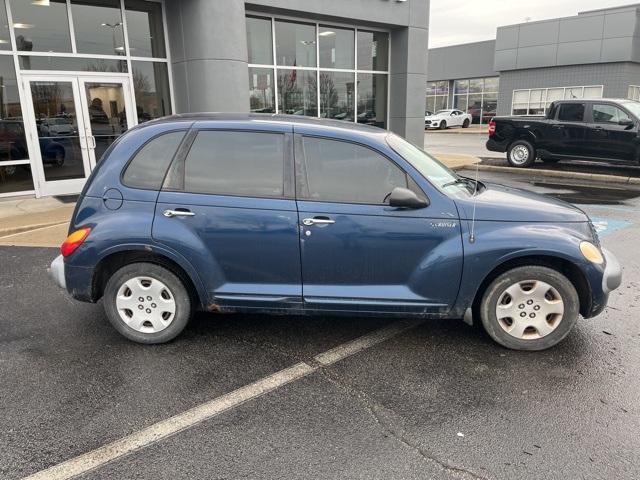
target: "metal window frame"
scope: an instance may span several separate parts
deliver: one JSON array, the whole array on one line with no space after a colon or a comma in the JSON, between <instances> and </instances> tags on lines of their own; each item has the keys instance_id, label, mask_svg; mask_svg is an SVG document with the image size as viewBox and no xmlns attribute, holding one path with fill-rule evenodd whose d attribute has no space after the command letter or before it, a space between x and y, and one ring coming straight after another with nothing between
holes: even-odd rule
<instances>
[{"instance_id":1,"label":"metal window frame","mask_svg":"<svg viewBox=\"0 0 640 480\"><path fill-rule=\"evenodd\" d=\"M540 90L544 92L542 97L543 111L543 115L546 115L548 107L548 94L549 90L556 90L563 89L563 101L567 90L576 89L581 89L581 97L578 99L584 99L584 92L586 88L600 88L600 99L602 98L604 87L604 85L600 85L583 85L546 87L523 89L515 89L512 91L511 104L511 115L514 116L524 116L522 117L531 116L528 113L530 109L531 101L531 92ZM528 92L527 99L527 114L514 114L514 108L515 103L514 99L516 92Z\"/></svg>"},{"instance_id":2,"label":"metal window frame","mask_svg":"<svg viewBox=\"0 0 640 480\"><path fill-rule=\"evenodd\" d=\"M248 68L257 68L268 69L272 71L274 86L274 106L276 115L280 113L279 101L278 70L288 70L315 71L317 86L316 91L317 113L315 118L321 118L320 73L327 72L350 73L354 74L354 97L353 104L354 118L353 123L357 123L358 113L358 74L380 74L387 75L386 96L386 112L385 121L386 129L389 130L390 83L391 47L391 31L386 29L374 27L359 27L339 22L322 22L293 16L281 15L273 15L262 12L247 10L244 17L256 17L271 21L272 64L248 63ZM316 67L286 66L277 65L276 39L275 22L278 20L298 22L310 25L314 25L316 42L315 48L316 58ZM334 68L326 68L320 67L319 56L319 31L320 27L333 27L351 30L354 36L354 69ZM358 69L357 57L358 53L358 31L387 33L388 37L387 70L370 70Z\"/></svg>"},{"instance_id":3,"label":"metal window frame","mask_svg":"<svg viewBox=\"0 0 640 480\"><path fill-rule=\"evenodd\" d=\"M468 109L469 99L470 95L481 95L480 121L478 125L487 125L483 123L485 107L485 94L499 94L499 83L498 84L498 90L485 90L486 79L490 79L497 78L499 82L499 76L490 76L486 77L475 77L455 79L453 81L453 93L452 95L453 105L455 105L455 100L457 96L462 96L466 97L467 110ZM468 88L471 80L482 80L482 88L481 92L469 92ZM456 93L456 81L467 81L467 92L463 93Z\"/></svg>"},{"instance_id":4,"label":"metal window frame","mask_svg":"<svg viewBox=\"0 0 640 480\"><path fill-rule=\"evenodd\" d=\"M627 98L631 100L638 101L640 101L640 85L629 85L628 93ZM632 91L631 96L629 96L629 91Z\"/></svg>"},{"instance_id":5,"label":"metal window frame","mask_svg":"<svg viewBox=\"0 0 640 480\"><path fill-rule=\"evenodd\" d=\"M23 75L41 74L46 75L73 75L94 76L98 77L107 73L111 76L122 76L128 79L131 87L131 93L135 105L135 93L133 80L132 61L155 63L165 63L167 67L171 113L175 113L175 101L171 54L169 43L166 12L166 0L146 0L161 4L161 7L166 58L136 56L131 54L129 42L129 35L126 16L125 0L119 0L122 19L125 51L123 55L111 55L78 53L73 21L72 0L66 0L67 18L72 52L21 51L17 50L15 30L11 8L11 0L3 0L9 29L10 50L0 50L0 55L12 56L20 106L24 119L25 113L29 111L30 92L25 88ZM127 61L127 72L84 72L60 70L22 70L20 67L19 56L46 57L84 58ZM36 161L30 150L28 159L5 162L0 162L0 167L14 165L30 165L34 189L30 190L5 193L0 193L0 198L6 197L39 194L41 189L34 174L37 170ZM134 119L134 126L139 122L135 107L132 115ZM32 134L24 129L27 135Z\"/></svg>"}]
</instances>

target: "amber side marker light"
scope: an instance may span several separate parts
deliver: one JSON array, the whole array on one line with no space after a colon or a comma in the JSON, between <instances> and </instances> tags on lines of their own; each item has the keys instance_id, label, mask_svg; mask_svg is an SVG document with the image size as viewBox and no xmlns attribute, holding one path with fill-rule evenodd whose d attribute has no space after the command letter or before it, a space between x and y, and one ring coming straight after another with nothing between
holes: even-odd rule
<instances>
[{"instance_id":1,"label":"amber side marker light","mask_svg":"<svg viewBox=\"0 0 640 480\"><path fill-rule=\"evenodd\" d=\"M580 248L581 252L586 259L595 264L602 264L604 261L602 254L596 246L589 242L584 241L580 244Z\"/></svg>"},{"instance_id":2,"label":"amber side marker light","mask_svg":"<svg viewBox=\"0 0 640 480\"><path fill-rule=\"evenodd\" d=\"M75 231L69 235L60 247L61 253L65 258L72 254L85 240L91 232L91 228L87 227Z\"/></svg>"}]
</instances>

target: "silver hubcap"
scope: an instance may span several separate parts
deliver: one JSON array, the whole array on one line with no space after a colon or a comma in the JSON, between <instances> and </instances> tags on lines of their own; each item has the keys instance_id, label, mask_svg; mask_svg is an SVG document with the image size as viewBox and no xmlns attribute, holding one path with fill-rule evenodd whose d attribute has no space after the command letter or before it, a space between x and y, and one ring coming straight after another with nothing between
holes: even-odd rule
<instances>
[{"instance_id":1,"label":"silver hubcap","mask_svg":"<svg viewBox=\"0 0 640 480\"><path fill-rule=\"evenodd\" d=\"M516 145L511 151L510 157L513 162L519 164L525 163L529 157L529 151L527 147L523 145Z\"/></svg>"},{"instance_id":2,"label":"silver hubcap","mask_svg":"<svg viewBox=\"0 0 640 480\"><path fill-rule=\"evenodd\" d=\"M562 320L564 312L564 303L558 291L547 283L536 280L526 280L514 284L507 288L499 297L496 308L496 317L502 329L510 335L519 339L538 339L550 334L558 327Z\"/></svg>"},{"instance_id":3,"label":"silver hubcap","mask_svg":"<svg viewBox=\"0 0 640 480\"><path fill-rule=\"evenodd\" d=\"M165 284L158 280L150 277L135 277L128 280L119 288L116 299L116 306L121 319L131 328L142 333L157 333L167 328L175 318L176 306L174 296Z\"/></svg>"}]
</instances>

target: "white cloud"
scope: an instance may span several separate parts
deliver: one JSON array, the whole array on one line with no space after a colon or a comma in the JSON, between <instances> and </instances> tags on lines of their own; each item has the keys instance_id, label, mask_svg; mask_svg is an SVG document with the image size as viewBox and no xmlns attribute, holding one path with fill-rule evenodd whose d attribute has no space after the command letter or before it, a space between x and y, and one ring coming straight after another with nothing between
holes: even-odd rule
<instances>
[{"instance_id":1,"label":"white cloud","mask_svg":"<svg viewBox=\"0 0 640 480\"><path fill-rule=\"evenodd\" d=\"M431 0L430 31L429 47L436 47L485 40L494 39L496 28L500 26L532 21L575 15L579 12L629 4L631 0L487 0Z\"/></svg>"}]
</instances>

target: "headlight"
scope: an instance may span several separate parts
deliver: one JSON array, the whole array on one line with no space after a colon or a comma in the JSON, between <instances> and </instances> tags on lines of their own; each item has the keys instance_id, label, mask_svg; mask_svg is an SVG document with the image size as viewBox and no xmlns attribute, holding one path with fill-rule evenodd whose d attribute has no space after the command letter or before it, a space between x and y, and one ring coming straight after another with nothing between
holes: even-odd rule
<instances>
[{"instance_id":1,"label":"headlight","mask_svg":"<svg viewBox=\"0 0 640 480\"><path fill-rule=\"evenodd\" d=\"M605 262L601 252L596 246L589 242L583 241L580 245L580 250L584 257L591 262L599 265Z\"/></svg>"}]
</instances>

